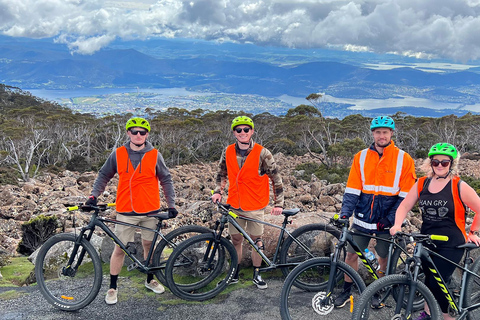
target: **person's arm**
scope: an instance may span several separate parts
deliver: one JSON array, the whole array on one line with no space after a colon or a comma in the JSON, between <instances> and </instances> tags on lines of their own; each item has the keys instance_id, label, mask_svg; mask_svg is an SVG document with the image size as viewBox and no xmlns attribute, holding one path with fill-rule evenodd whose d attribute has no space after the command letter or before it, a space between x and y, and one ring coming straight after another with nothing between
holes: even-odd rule
<instances>
[{"instance_id":1,"label":"person's arm","mask_svg":"<svg viewBox=\"0 0 480 320\"><path fill-rule=\"evenodd\" d=\"M91 195L97 198L104 192L106 187L108 183L113 177L117 173L116 152L117 151L113 151L108 158L102 167L99 171L98 175L94 183Z\"/></svg>"},{"instance_id":2,"label":"person's arm","mask_svg":"<svg viewBox=\"0 0 480 320\"><path fill-rule=\"evenodd\" d=\"M386 217L393 226L395 220L397 209L404 200L412 187L415 183L416 179L415 166L413 159L406 153L405 153L403 162L402 171L399 184L400 192L397 201L390 209Z\"/></svg>"},{"instance_id":3,"label":"person's arm","mask_svg":"<svg viewBox=\"0 0 480 320\"><path fill-rule=\"evenodd\" d=\"M162 155L158 152L156 168L156 174L162 188L167 202L168 208L175 208L175 193L172 180L171 175L165 163Z\"/></svg>"},{"instance_id":4,"label":"person's arm","mask_svg":"<svg viewBox=\"0 0 480 320\"><path fill-rule=\"evenodd\" d=\"M274 195L274 207L272 210L272 215L278 215L282 213L284 205L284 196L283 183L282 178L279 172L273 156L269 150L263 147L260 157L260 175L266 174L269 178L271 182Z\"/></svg>"},{"instance_id":5,"label":"person's arm","mask_svg":"<svg viewBox=\"0 0 480 320\"><path fill-rule=\"evenodd\" d=\"M401 230L402 225L409 211L411 210L418 200L418 182L416 182L410 190L405 198L400 204L397 209L395 215L394 225L390 229L390 234L393 235L397 232Z\"/></svg>"},{"instance_id":6,"label":"person's arm","mask_svg":"<svg viewBox=\"0 0 480 320\"><path fill-rule=\"evenodd\" d=\"M475 212L475 216L470 229L470 233L468 235L468 241L476 243L474 244L480 245L480 237L472 232L480 232L480 219L477 213L480 212L480 199L478 195L473 188L463 181L461 181L460 189L461 199L471 210Z\"/></svg>"},{"instance_id":7,"label":"person's arm","mask_svg":"<svg viewBox=\"0 0 480 320\"><path fill-rule=\"evenodd\" d=\"M223 190L226 185L227 181L228 175L226 160L226 149L225 149L222 154L222 155L218 164L218 167L216 179L216 186L214 190L214 193L211 198L212 202L216 203L221 201Z\"/></svg>"},{"instance_id":8,"label":"person's arm","mask_svg":"<svg viewBox=\"0 0 480 320\"><path fill-rule=\"evenodd\" d=\"M361 193L363 188L359 161L360 153L357 153L354 158L349 174L348 178L347 183L343 197L342 206L340 214L341 217L350 217L353 213L355 209L360 198Z\"/></svg>"}]
</instances>

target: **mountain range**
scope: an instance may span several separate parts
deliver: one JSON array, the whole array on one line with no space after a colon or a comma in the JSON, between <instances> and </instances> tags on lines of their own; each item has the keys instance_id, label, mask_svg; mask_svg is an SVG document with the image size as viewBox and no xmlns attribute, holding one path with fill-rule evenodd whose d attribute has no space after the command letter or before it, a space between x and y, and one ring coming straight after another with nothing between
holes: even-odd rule
<instances>
[{"instance_id":1,"label":"mountain range","mask_svg":"<svg viewBox=\"0 0 480 320\"><path fill-rule=\"evenodd\" d=\"M431 72L412 67L411 63L420 61L397 57L396 63L404 66L385 70L371 68L366 64L394 59L389 55L380 56L367 53L355 54L329 50L300 50L281 48L269 48L229 43L215 43L204 41L156 39L143 41L117 42L89 56L73 54L63 45L55 43L51 38L38 40L0 36L0 82L25 89L67 89L124 87L129 88L163 88L184 87L194 91L201 91L259 95L269 97L285 95L305 97L312 93L321 92L338 98L361 99L384 99L405 96L428 99L445 103L456 103L462 106L480 103L480 67L471 67L462 71L443 70L439 72ZM451 111L460 115L466 112L461 107Z\"/></svg>"}]
</instances>

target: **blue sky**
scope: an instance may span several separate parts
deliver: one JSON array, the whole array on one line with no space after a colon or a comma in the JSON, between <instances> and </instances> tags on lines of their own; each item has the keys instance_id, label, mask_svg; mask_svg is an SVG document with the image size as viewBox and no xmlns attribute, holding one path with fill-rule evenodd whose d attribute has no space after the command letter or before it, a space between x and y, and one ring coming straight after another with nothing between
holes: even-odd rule
<instances>
[{"instance_id":1,"label":"blue sky","mask_svg":"<svg viewBox=\"0 0 480 320\"><path fill-rule=\"evenodd\" d=\"M91 54L117 40L149 39L155 37L200 39L218 41L229 41L290 48L331 48L339 50L387 53L423 58L440 58L464 63L480 59L480 0L272 0L144 0L136 1L114 0L0 0L0 33L12 37L46 38L51 37L58 43L67 45L72 53Z\"/></svg>"}]
</instances>

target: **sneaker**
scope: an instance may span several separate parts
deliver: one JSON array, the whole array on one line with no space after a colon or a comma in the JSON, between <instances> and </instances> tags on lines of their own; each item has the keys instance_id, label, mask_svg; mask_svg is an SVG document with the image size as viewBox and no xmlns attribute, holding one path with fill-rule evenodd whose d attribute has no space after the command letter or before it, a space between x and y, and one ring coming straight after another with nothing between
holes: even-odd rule
<instances>
[{"instance_id":1,"label":"sneaker","mask_svg":"<svg viewBox=\"0 0 480 320\"><path fill-rule=\"evenodd\" d=\"M344 307L346 303L350 301L351 291L349 290L345 290L347 291L343 291L335 298L334 302L334 306L337 308L341 308Z\"/></svg>"},{"instance_id":2,"label":"sneaker","mask_svg":"<svg viewBox=\"0 0 480 320\"><path fill-rule=\"evenodd\" d=\"M145 280L145 287L148 289L152 290L154 293L159 294L163 293L165 290L165 288L155 280L151 280L148 284Z\"/></svg>"},{"instance_id":3,"label":"sneaker","mask_svg":"<svg viewBox=\"0 0 480 320\"><path fill-rule=\"evenodd\" d=\"M259 289L266 289L268 288L267 283L263 280L259 274L258 274L253 278L253 282L257 287Z\"/></svg>"},{"instance_id":4,"label":"sneaker","mask_svg":"<svg viewBox=\"0 0 480 320\"><path fill-rule=\"evenodd\" d=\"M380 294L376 293L371 299L371 308L374 309L380 309L384 307L384 305L385 304L381 303L381 298Z\"/></svg>"},{"instance_id":5,"label":"sneaker","mask_svg":"<svg viewBox=\"0 0 480 320\"><path fill-rule=\"evenodd\" d=\"M236 284L239 282L239 278L232 278L229 284L229 285ZM221 281L219 281L216 286L217 286L221 285L219 284L222 283L223 280Z\"/></svg>"},{"instance_id":6,"label":"sneaker","mask_svg":"<svg viewBox=\"0 0 480 320\"><path fill-rule=\"evenodd\" d=\"M421 315L414 320L431 320L431 316L424 311L420 314Z\"/></svg>"},{"instance_id":7,"label":"sneaker","mask_svg":"<svg viewBox=\"0 0 480 320\"><path fill-rule=\"evenodd\" d=\"M107 291L107 293L105 299L106 304L111 305L116 304L117 302L117 298L118 290L112 288Z\"/></svg>"}]
</instances>

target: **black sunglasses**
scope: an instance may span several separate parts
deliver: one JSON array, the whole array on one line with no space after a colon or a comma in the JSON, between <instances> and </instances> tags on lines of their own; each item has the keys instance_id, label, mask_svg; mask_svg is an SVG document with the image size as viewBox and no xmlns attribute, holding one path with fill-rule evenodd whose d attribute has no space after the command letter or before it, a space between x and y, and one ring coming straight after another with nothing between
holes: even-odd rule
<instances>
[{"instance_id":1,"label":"black sunglasses","mask_svg":"<svg viewBox=\"0 0 480 320\"><path fill-rule=\"evenodd\" d=\"M130 130L131 134L133 135L137 135L138 133L142 136L145 136L147 133L147 131L135 130Z\"/></svg>"},{"instance_id":2,"label":"black sunglasses","mask_svg":"<svg viewBox=\"0 0 480 320\"><path fill-rule=\"evenodd\" d=\"M431 162L432 166L436 167L440 165L440 164L444 167L450 166L449 165L451 161L449 160L444 160L440 161L436 159L435 159L431 160Z\"/></svg>"},{"instance_id":3,"label":"black sunglasses","mask_svg":"<svg viewBox=\"0 0 480 320\"><path fill-rule=\"evenodd\" d=\"M248 127L243 127L245 128L237 128L233 129L238 133L241 133L242 131L242 130L246 133L247 133L252 129Z\"/></svg>"}]
</instances>

